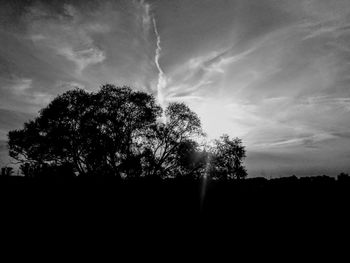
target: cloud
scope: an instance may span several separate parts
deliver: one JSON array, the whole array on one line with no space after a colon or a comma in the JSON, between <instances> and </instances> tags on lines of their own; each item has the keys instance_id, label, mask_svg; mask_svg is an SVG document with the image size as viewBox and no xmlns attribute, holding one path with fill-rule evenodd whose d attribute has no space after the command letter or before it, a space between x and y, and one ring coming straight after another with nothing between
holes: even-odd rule
<instances>
[{"instance_id":1,"label":"cloud","mask_svg":"<svg viewBox=\"0 0 350 263\"><path fill-rule=\"evenodd\" d=\"M243 60L254 51L255 47L239 53L235 51L234 47L231 47L223 51L214 51L209 54L207 54L193 58L191 58L174 72L169 73L170 77L168 77L168 84L164 92L166 100L174 100L175 97L182 98L187 100L191 98L197 99L199 95L198 92L204 89L209 89L217 84L218 80L227 74L227 67L233 64L238 63Z\"/></svg>"},{"instance_id":2,"label":"cloud","mask_svg":"<svg viewBox=\"0 0 350 263\"><path fill-rule=\"evenodd\" d=\"M77 70L80 75L83 70L87 67L87 66L96 64L104 61L106 57L104 52L100 50L97 48L91 47L86 49L80 50L75 50L74 51L72 47L65 47L57 50L58 54L59 54L65 57L69 60L74 62L77 66Z\"/></svg>"},{"instance_id":3,"label":"cloud","mask_svg":"<svg viewBox=\"0 0 350 263\"><path fill-rule=\"evenodd\" d=\"M17 111L0 108L0 140L4 140L7 139L7 135L8 131L21 128L25 122L33 118L34 116L35 115L18 111Z\"/></svg>"},{"instance_id":4,"label":"cloud","mask_svg":"<svg viewBox=\"0 0 350 263\"><path fill-rule=\"evenodd\" d=\"M143 0L137 1L139 0L134 0L133 2L136 7L138 10L138 12L135 12L138 14L138 18L141 22L143 28L145 32L149 32L152 26L153 21L152 20L151 9L151 5L145 1Z\"/></svg>"},{"instance_id":5,"label":"cloud","mask_svg":"<svg viewBox=\"0 0 350 263\"><path fill-rule=\"evenodd\" d=\"M331 21L333 20L329 21L323 21L311 23L305 23L300 25L300 27L308 34L301 40L307 40L315 38L324 37L332 37L336 38L340 37L345 34L349 34L350 30L350 25L349 21L345 20L343 22L335 21Z\"/></svg>"},{"instance_id":6,"label":"cloud","mask_svg":"<svg viewBox=\"0 0 350 263\"><path fill-rule=\"evenodd\" d=\"M322 96L319 96L315 97L311 97L307 98L306 103L310 105L324 106L329 107L335 108L339 107L345 109L346 111L350 111L350 97L347 98L343 97L338 98L336 97Z\"/></svg>"},{"instance_id":7,"label":"cloud","mask_svg":"<svg viewBox=\"0 0 350 263\"><path fill-rule=\"evenodd\" d=\"M181 83L178 85L174 85L167 87L167 95L166 100L169 101L169 100L184 99L197 98L201 98L198 96L191 95L193 94L200 89L213 83L211 82L213 81L205 80L200 80L199 82L193 85L191 85L187 83Z\"/></svg>"},{"instance_id":8,"label":"cloud","mask_svg":"<svg viewBox=\"0 0 350 263\"><path fill-rule=\"evenodd\" d=\"M155 18L153 18L153 22L154 32L156 36L156 45L154 62L158 70L157 92L157 96L159 104L163 106L164 106L164 96L163 91L167 84L167 80L165 75L161 67L159 62L160 58L160 53L162 49L161 46L161 41L156 22Z\"/></svg>"},{"instance_id":9,"label":"cloud","mask_svg":"<svg viewBox=\"0 0 350 263\"><path fill-rule=\"evenodd\" d=\"M14 94L18 95L22 95L26 93L30 89L32 84L32 80L30 79L17 79L16 81L15 79L15 84L9 88Z\"/></svg>"},{"instance_id":10,"label":"cloud","mask_svg":"<svg viewBox=\"0 0 350 263\"><path fill-rule=\"evenodd\" d=\"M109 30L109 26L104 24L96 23L85 21L84 16L73 6L66 3L63 7L65 17L59 14L52 17L52 15L47 18L50 13L48 10L41 6L33 6L27 18L29 21L29 38L37 45L42 48L46 46L47 47L54 50L58 55L61 55L70 61L74 62L78 74L81 74L86 67L100 63L106 59L106 55L104 51L97 47L92 36L98 33L107 33Z\"/></svg>"},{"instance_id":11,"label":"cloud","mask_svg":"<svg viewBox=\"0 0 350 263\"><path fill-rule=\"evenodd\" d=\"M349 105L350 35L350 6L348 0L302 0L298 1L280 0L243 1L239 0L195 1L180 0L175 3L168 1L103 1L55 1L50 4L40 1L28 1L15 12L5 10L7 5L0 12L6 16L6 23L1 25L0 35L2 43L0 54L0 98L3 108L33 112L39 108L51 97L77 85L91 91L106 83L131 86L137 89L152 92L162 104L172 101L185 101L201 118L204 127L213 138L225 133L243 138L249 152L256 151L258 157L266 163L257 162L270 171L274 163L263 156L264 152L271 152L271 158L285 170L292 168L299 162L304 163L300 155L314 164L325 161L328 150L342 161L348 145L347 132L350 128ZM279 160L278 154L284 157Z\"/></svg>"},{"instance_id":12,"label":"cloud","mask_svg":"<svg viewBox=\"0 0 350 263\"><path fill-rule=\"evenodd\" d=\"M319 134L305 135L295 138L289 138L285 140L280 140L272 142L267 143L263 143L255 145L254 146L255 149L264 148L269 148L269 149L282 147L280 148L283 148L293 146L299 146L308 147L312 148L317 147L317 144L326 140L328 140L336 138L337 137L333 134L327 133L317 133Z\"/></svg>"},{"instance_id":13,"label":"cloud","mask_svg":"<svg viewBox=\"0 0 350 263\"><path fill-rule=\"evenodd\" d=\"M16 78L12 80L12 84L4 88L14 95L16 99L26 103L38 106L42 106L48 104L52 98L52 95L47 93L48 92L41 92L34 89L32 84L33 80L32 79L22 78Z\"/></svg>"}]
</instances>

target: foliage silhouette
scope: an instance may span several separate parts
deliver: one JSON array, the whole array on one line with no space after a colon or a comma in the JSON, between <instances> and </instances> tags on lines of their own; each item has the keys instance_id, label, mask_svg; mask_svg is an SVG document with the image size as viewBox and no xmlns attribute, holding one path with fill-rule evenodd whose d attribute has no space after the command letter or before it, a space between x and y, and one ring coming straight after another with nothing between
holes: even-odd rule
<instances>
[{"instance_id":1,"label":"foliage silhouette","mask_svg":"<svg viewBox=\"0 0 350 263\"><path fill-rule=\"evenodd\" d=\"M191 169L191 166L198 167L202 166L202 161L193 159L188 154L200 155L198 145L193 139L203 136L203 134L200 121L197 115L192 111L183 103L172 103L165 109L165 122L159 122L154 124L149 131L146 143L146 149L147 155L146 159L148 174L154 176L161 176L165 177L170 176L183 175L189 173ZM187 158L187 163L183 160Z\"/></svg>"},{"instance_id":2,"label":"foliage silhouette","mask_svg":"<svg viewBox=\"0 0 350 263\"><path fill-rule=\"evenodd\" d=\"M210 172L213 177L221 179L231 179L233 178L238 179L242 179L246 177L247 173L242 163L246 155L245 147L242 144L242 140L238 138L230 139L229 135L223 134L219 139L214 141L214 147L212 147L211 156L211 165Z\"/></svg>"},{"instance_id":3,"label":"foliage silhouette","mask_svg":"<svg viewBox=\"0 0 350 263\"><path fill-rule=\"evenodd\" d=\"M115 176L120 178L145 177L156 177L160 178L186 176L198 178L205 174L217 179L238 179L245 178L247 174L243 165L243 160L245 156L245 149L240 139L236 138L232 140L226 135L215 141L215 146L206 151L206 146L198 143L205 135L202 130L199 117L189 107L182 103L170 103L162 115L162 109L156 102L153 96L144 92L135 91L128 87L117 87L106 83L98 92L90 93L81 89L70 90L58 96L46 107L41 110L37 118L24 124L24 129L10 131L8 135L9 139L8 143L10 156L19 162L23 174L28 177L46 174L50 175L64 173L69 177L74 175L85 176Z\"/></svg>"},{"instance_id":4,"label":"foliage silhouette","mask_svg":"<svg viewBox=\"0 0 350 263\"><path fill-rule=\"evenodd\" d=\"M11 176L13 173L14 172L12 167L5 166L1 168L1 176Z\"/></svg>"}]
</instances>

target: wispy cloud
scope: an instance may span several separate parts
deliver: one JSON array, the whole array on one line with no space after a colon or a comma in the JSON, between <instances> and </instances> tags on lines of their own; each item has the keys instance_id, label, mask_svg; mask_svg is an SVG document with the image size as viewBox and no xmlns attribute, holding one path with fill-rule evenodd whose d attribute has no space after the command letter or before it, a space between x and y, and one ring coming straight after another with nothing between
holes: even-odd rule
<instances>
[{"instance_id":1,"label":"wispy cloud","mask_svg":"<svg viewBox=\"0 0 350 263\"><path fill-rule=\"evenodd\" d=\"M168 83L165 94L167 100L173 100L176 98L186 100L192 98L196 99L201 96L205 96L205 94L200 94L203 90L207 90L212 88L219 89L218 85L218 80L224 77L227 73L227 68L243 60L256 49L255 48L251 48L242 52L235 52L234 48L232 47L223 51L214 51L209 54L204 54L204 55L191 58L185 63L177 68L174 72L169 73Z\"/></svg>"},{"instance_id":2,"label":"wispy cloud","mask_svg":"<svg viewBox=\"0 0 350 263\"><path fill-rule=\"evenodd\" d=\"M167 83L166 77L159 63L161 51L162 50L161 45L161 41L156 22L155 18L153 18L153 22L154 32L156 36L156 45L155 56L154 61L158 70L157 92L158 103L159 102L164 108L164 88L166 87Z\"/></svg>"},{"instance_id":3,"label":"wispy cloud","mask_svg":"<svg viewBox=\"0 0 350 263\"><path fill-rule=\"evenodd\" d=\"M350 31L350 24L345 21L340 23L339 21L324 21L320 22L312 23L301 24L301 26L307 33L307 35L302 39L305 40L321 37L328 37L332 36L336 38L345 34L348 34Z\"/></svg>"},{"instance_id":4,"label":"wispy cloud","mask_svg":"<svg viewBox=\"0 0 350 263\"><path fill-rule=\"evenodd\" d=\"M280 140L272 142L258 144L253 146L256 149L264 149L269 148L267 149L277 148L294 147L301 146L309 148L313 148L317 147L317 144L326 140L334 139L338 136L328 133L315 133L317 134L307 135L295 138L291 138L284 140Z\"/></svg>"},{"instance_id":5,"label":"wispy cloud","mask_svg":"<svg viewBox=\"0 0 350 263\"><path fill-rule=\"evenodd\" d=\"M151 6L151 5L143 0L138 1L134 0L135 4L137 4L140 8L140 15L141 23L143 27L145 32L147 33L149 32L152 25Z\"/></svg>"},{"instance_id":6,"label":"wispy cloud","mask_svg":"<svg viewBox=\"0 0 350 263\"><path fill-rule=\"evenodd\" d=\"M30 38L34 41L36 45L46 46L54 50L59 55L61 55L76 65L76 70L78 74L81 74L84 69L88 66L103 62L106 58L105 52L95 45L94 41L90 34L99 33L106 33L109 31L109 27L103 24L87 22L82 22L81 15L72 5L66 4L64 7L64 13L67 17L58 16L48 21L41 19L36 19L36 17L46 17L49 12L42 7L35 6L31 8L31 12L27 19L30 21Z\"/></svg>"},{"instance_id":7,"label":"wispy cloud","mask_svg":"<svg viewBox=\"0 0 350 263\"><path fill-rule=\"evenodd\" d=\"M189 63L191 68L196 69L200 68L204 69L209 72L216 72L225 73L224 67L232 63L238 62L251 53L255 50L255 47L249 49L242 52L237 52L235 51L235 47L234 46L224 51L218 52L214 52L214 54L209 56L199 57L192 59L190 59Z\"/></svg>"},{"instance_id":8,"label":"wispy cloud","mask_svg":"<svg viewBox=\"0 0 350 263\"><path fill-rule=\"evenodd\" d=\"M139 0L127 1L93 0L56 2L50 5L43 1L25 1L25 7L17 12L6 10L0 14L17 14L13 17L7 16L7 24L1 25L0 35L2 46L0 50L0 98L3 108L9 109L36 110L51 97L76 85L94 91L103 83L115 83L154 93L161 106L171 101L184 101L198 113L207 132L213 138L225 133L242 137L250 152L257 151L263 155L255 155L266 163L256 162L263 167L272 166L275 159L285 170L305 158L316 164L318 160L326 160L326 151L331 151L338 160L342 160L350 144L347 132L350 128L350 94L349 90L350 50L349 46L350 24L350 5L348 0L319 0L281 1L269 0L253 1L227 0L207 1L155 1ZM10 21L15 26L7 27ZM262 156L268 152L268 157Z\"/></svg>"},{"instance_id":9,"label":"wispy cloud","mask_svg":"<svg viewBox=\"0 0 350 263\"><path fill-rule=\"evenodd\" d=\"M315 97L310 97L306 99L305 103L309 105L313 105L318 107L323 106L334 108L336 109L338 107L344 108L346 111L350 111L350 97L347 98L343 97L337 97L321 96L317 96Z\"/></svg>"},{"instance_id":10,"label":"wispy cloud","mask_svg":"<svg viewBox=\"0 0 350 263\"><path fill-rule=\"evenodd\" d=\"M34 89L32 85L33 81L32 79L22 78L15 78L12 82L12 84L6 87L7 90L18 98L20 98L23 102L39 106L43 106L47 104L52 98L52 95L49 94L45 92L41 92Z\"/></svg>"},{"instance_id":11,"label":"wispy cloud","mask_svg":"<svg viewBox=\"0 0 350 263\"><path fill-rule=\"evenodd\" d=\"M95 47L90 47L86 49L80 50L75 50L71 47L63 47L65 48L60 48L57 50L58 54L62 55L63 56L69 60L74 62L77 66L77 72L80 74L87 66L96 64L104 61L106 57L104 52L99 49Z\"/></svg>"}]
</instances>

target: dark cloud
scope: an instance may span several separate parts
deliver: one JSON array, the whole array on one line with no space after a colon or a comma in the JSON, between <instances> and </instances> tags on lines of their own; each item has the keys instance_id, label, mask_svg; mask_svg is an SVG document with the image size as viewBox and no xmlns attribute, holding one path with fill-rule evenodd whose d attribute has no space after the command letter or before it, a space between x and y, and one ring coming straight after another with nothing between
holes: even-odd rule
<instances>
[{"instance_id":1,"label":"dark cloud","mask_svg":"<svg viewBox=\"0 0 350 263\"><path fill-rule=\"evenodd\" d=\"M350 139L350 132L334 132L333 135L339 137L339 138Z\"/></svg>"}]
</instances>

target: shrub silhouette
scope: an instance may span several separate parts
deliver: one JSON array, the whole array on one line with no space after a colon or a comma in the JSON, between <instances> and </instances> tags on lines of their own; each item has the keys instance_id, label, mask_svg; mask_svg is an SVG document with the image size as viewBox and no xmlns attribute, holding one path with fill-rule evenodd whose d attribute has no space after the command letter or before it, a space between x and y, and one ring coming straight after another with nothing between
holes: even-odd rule
<instances>
[{"instance_id":1,"label":"shrub silhouette","mask_svg":"<svg viewBox=\"0 0 350 263\"><path fill-rule=\"evenodd\" d=\"M245 150L240 139L230 139L225 135L215 142L215 146L206 152L204 145L199 145L197 141L204 136L199 117L189 107L182 103L169 103L162 116L163 110L155 101L153 96L144 92L134 91L128 87L117 87L106 83L98 92L90 93L80 89L70 90L58 96L46 107L41 110L38 117L24 124L24 129L10 131L8 135L9 139L8 143L10 156L20 162L22 173L26 176L50 175L64 173L70 176L76 174L80 176L93 175L97 176L138 177L142 176L159 177L170 177L183 176L200 177L204 174L211 175L217 179L243 178L247 175L242 163L245 156Z\"/></svg>"}]
</instances>

